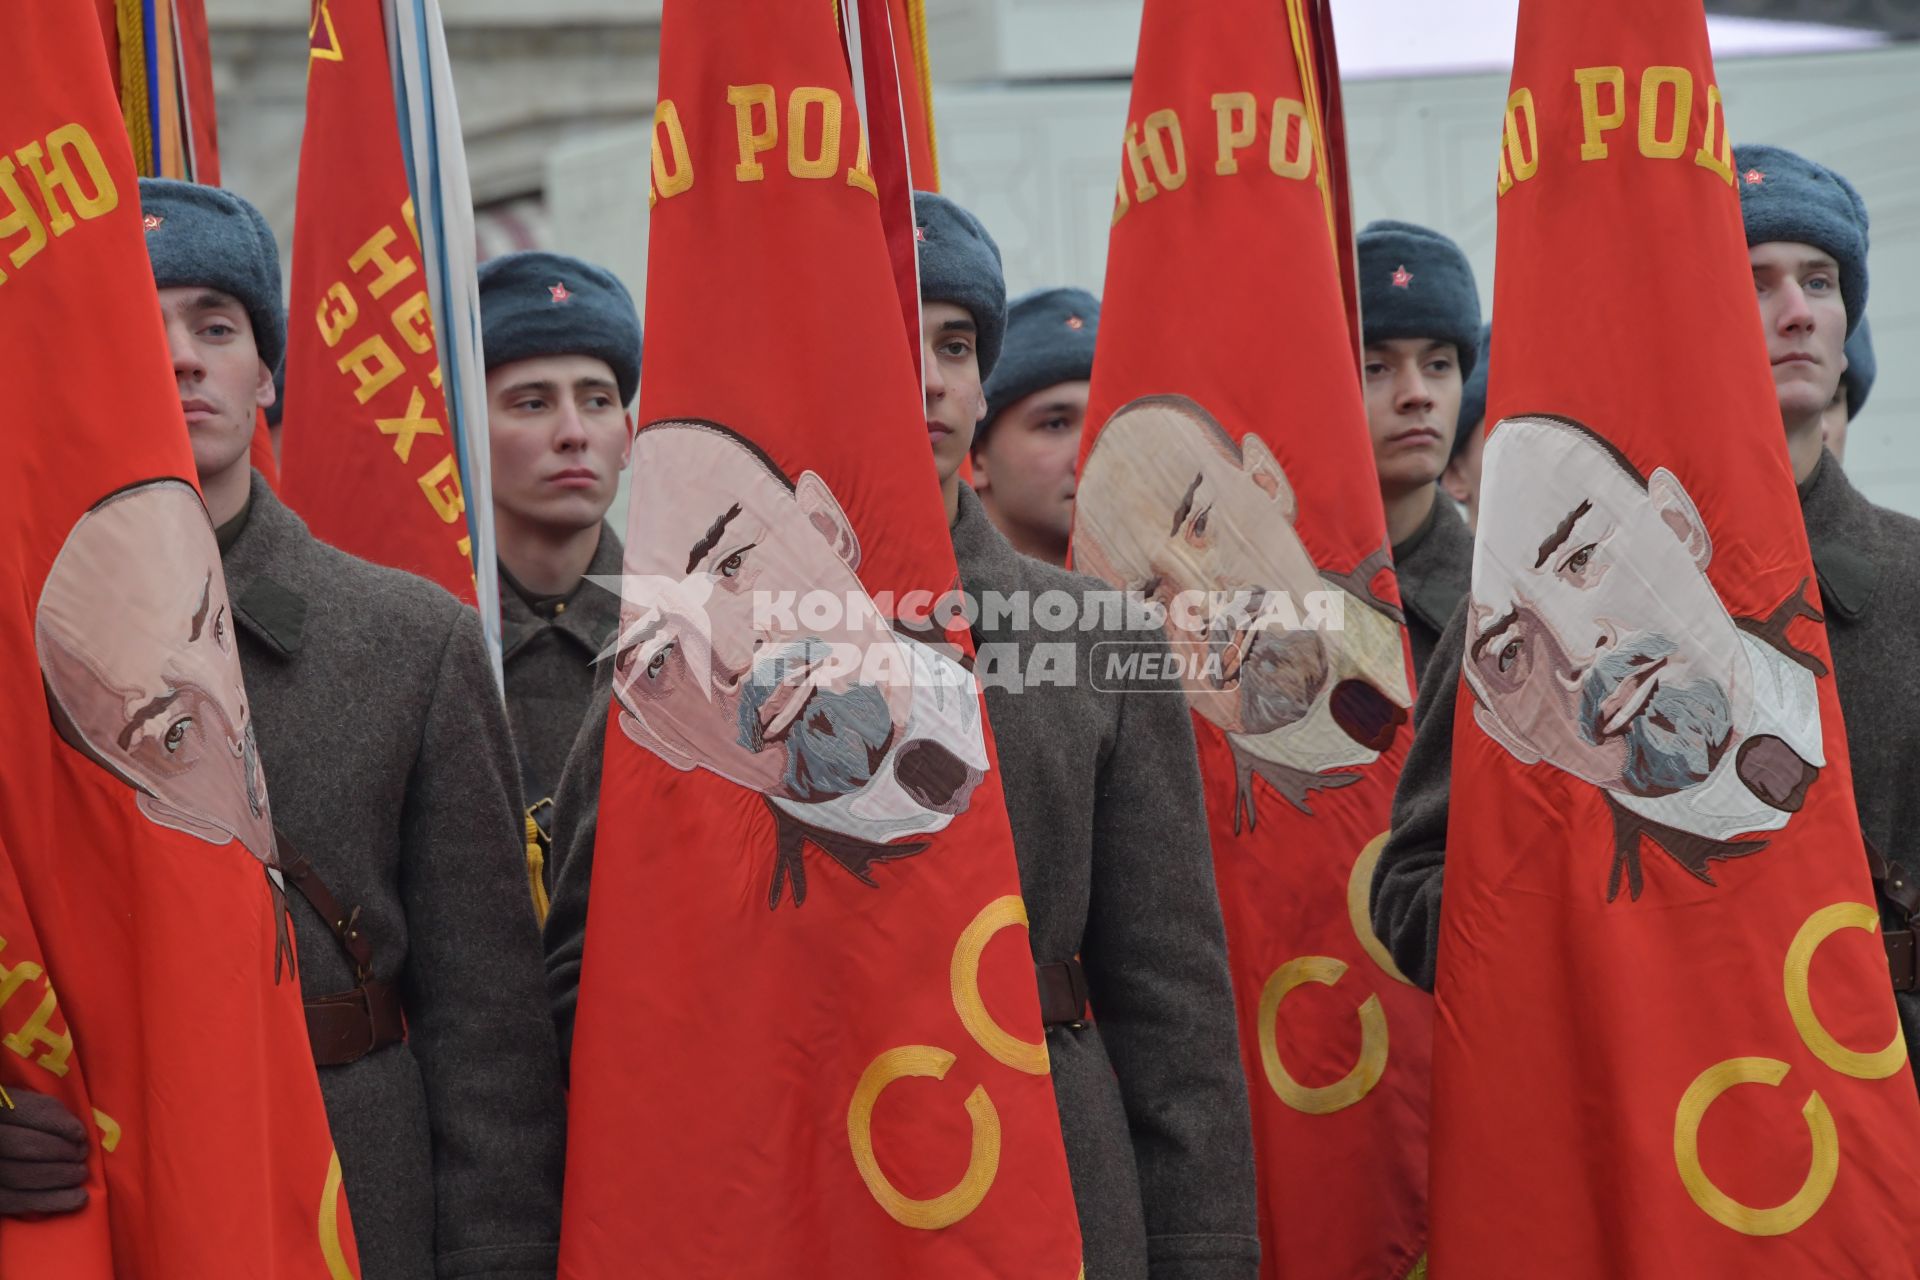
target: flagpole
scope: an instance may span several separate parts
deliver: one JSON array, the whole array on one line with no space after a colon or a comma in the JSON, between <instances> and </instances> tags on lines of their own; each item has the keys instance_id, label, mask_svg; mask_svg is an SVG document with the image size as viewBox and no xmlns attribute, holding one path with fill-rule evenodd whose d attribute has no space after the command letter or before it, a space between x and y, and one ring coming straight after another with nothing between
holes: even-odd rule
<instances>
[{"instance_id":1,"label":"flagpole","mask_svg":"<svg viewBox=\"0 0 1920 1280\"><path fill-rule=\"evenodd\" d=\"M419 241L426 272L448 420L459 467L479 615L497 685L504 690L504 679L498 577L493 570L496 555L477 281L477 253L470 188L442 16L437 0L384 0L397 113L405 123L400 132Z\"/></svg>"}]
</instances>

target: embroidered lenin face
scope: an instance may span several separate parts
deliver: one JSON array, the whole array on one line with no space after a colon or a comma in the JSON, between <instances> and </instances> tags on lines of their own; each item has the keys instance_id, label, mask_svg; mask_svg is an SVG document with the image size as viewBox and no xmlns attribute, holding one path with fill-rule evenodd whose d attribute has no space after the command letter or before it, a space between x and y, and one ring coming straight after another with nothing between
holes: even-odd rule
<instances>
[{"instance_id":1,"label":"embroidered lenin face","mask_svg":"<svg viewBox=\"0 0 1920 1280\"><path fill-rule=\"evenodd\" d=\"M160 480L123 490L102 501L76 523L50 571L36 611L36 646L55 725L67 742L136 790L140 809L152 820L218 845L237 839L264 864L277 866L269 805L237 652L233 619L213 532L199 494L182 480Z\"/></svg>"},{"instance_id":2,"label":"embroidered lenin face","mask_svg":"<svg viewBox=\"0 0 1920 1280\"><path fill-rule=\"evenodd\" d=\"M860 548L852 526L822 478L808 471L792 482L755 445L726 428L702 422L661 422L642 429L634 445L633 519L625 566L625 606L614 683L627 736L680 769L703 768L776 800L815 806L860 792L894 764L901 783L932 804L935 792L951 799L964 779L948 787L915 771L940 755L915 749L915 767L888 757L904 744L928 663L910 654L856 577ZM957 755L985 759L953 742Z\"/></svg>"},{"instance_id":3,"label":"embroidered lenin face","mask_svg":"<svg viewBox=\"0 0 1920 1280\"><path fill-rule=\"evenodd\" d=\"M1238 442L1198 404L1181 396L1154 396L1133 402L1116 412L1097 437L1080 477L1073 548L1079 566L1165 607L1167 637L1181 661L1184 690L1193 708L1230 735L1250 739L1303 727L1333 703L1333 712L1321 730L1281 747L1274 757L1308 771L1371 760L1410 702L1398 622L1323 578L1295 530L1296 503L1289 480L1261 439L1250 432Z\"/></svg>"},{"instance_id":4,"label":"embroidered lenin face","mask_svg":"<svg viewBox=\"0 0 1920 1280\"><path fill-rule=\"evenodd\" d=\"M1713 552L1708 529L1680 480L1664 467L1645 477L1595 432L1563 418L1524 417L1505 420L1488 439L1484 460L1485 497L1477 539L1464 669L1483 729L1525 763L1545 761L1612 793L1633 807L1700 787L1725 764L1735 768L1747 791L1779 810L1796 810L1821 760L1817 699L1809 670L1778 642L1743 634L1705 573ZM1713 834L1741 825L1729 810ZM1704 828L1663 813L1669 824Z\"/></svg>"}]
</instances>

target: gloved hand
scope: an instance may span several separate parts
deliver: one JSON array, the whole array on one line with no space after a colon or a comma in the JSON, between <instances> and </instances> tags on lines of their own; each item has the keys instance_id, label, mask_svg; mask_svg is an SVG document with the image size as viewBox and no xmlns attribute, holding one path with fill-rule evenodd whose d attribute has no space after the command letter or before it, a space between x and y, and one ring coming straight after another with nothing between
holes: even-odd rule
<instances>
[{"instance_id":1,"label":"gloved hand","mask_svg":"<svg viewBox=\"0 0 1920 1280\"><path fill-rule=\"evenodd\" d=\"M88 1200L86 1185L90 1136L85 1126L57 1098L14 1087L0 1096L0 1216L14 1217L28 1215L69 1213L82 1207Z\"/></svg>"}]
</instances>

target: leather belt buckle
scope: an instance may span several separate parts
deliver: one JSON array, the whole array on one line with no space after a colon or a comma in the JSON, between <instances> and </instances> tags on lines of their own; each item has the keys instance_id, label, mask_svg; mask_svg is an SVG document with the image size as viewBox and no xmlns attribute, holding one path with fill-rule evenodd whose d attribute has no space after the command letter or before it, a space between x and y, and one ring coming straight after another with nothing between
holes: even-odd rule
<instances>
[{"instance_id":1,"label":"leather belt buckle","mask_svg":"<svg viewBox=\"0 0 1920 1280\"><path fill-rule=\"evenodd\" d=\"M1897 992L1912 991L1920 984L1920 974L1916 968L1916 936L1914 930L1893 930L1883 932L1893 990Z\"/></svg>"}]
</instances>

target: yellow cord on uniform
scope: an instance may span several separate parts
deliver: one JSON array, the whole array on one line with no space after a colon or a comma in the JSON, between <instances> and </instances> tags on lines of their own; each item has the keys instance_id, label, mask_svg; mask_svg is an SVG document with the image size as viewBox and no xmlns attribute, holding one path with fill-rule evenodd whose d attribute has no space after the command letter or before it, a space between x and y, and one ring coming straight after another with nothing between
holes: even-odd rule
<instances>
[{"instance_id":1,"label":"yellow cord on uniform","mask_svg":"<svg viewBox=\"0 0 1920 1280\"><path fill-rule=\"evenodd\" d=\"M540 828L529 813L524 819L525 823L526 855L529 887L538 923L544 926L550 911L550 900L544 881L544 853Z\"/></svg>"}]
</instances>

